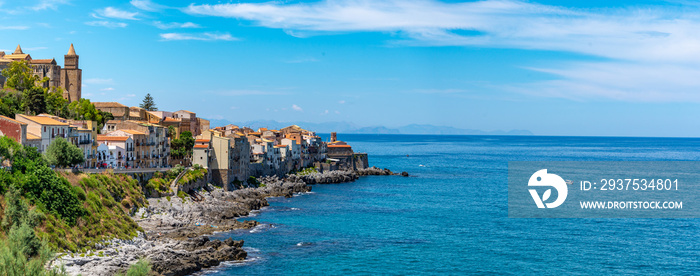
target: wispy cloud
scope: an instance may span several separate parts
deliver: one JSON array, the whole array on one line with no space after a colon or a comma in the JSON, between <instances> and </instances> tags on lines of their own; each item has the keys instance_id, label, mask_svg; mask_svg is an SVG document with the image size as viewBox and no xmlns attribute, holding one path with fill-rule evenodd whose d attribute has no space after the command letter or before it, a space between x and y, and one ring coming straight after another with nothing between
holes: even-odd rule
<instances>
[{"instance_id":1,"label":"wispy cloud","mask_svg":"<svg viewBox=\"0 0 700 276\"><path fill-rule=\"evenodd\" d=\"M103 88L99 90L101 91L111 91L116 90L112 87L106 87L108 88Z\"/></svg>"},{"instance_id":2,"label":"wispy cloud","mask_svg":"<svg viewBox=\"0 0 700 276\"><path fill-rule=\"evenodd\" d=\"M345 100L341 100L337 103L341 104L345 104L347 102Z\"/></svg>"},{"instance_id":3,"label":"wispy cloud","mask_svg":"<svg viewBox=\"0 0 700 276\"><path fill-rule=\"evenodd\" d=\"M176 22L164 23L160 21L154 21L153 24L158 28L162 29L183 28L201 28L201 26L195 23L190 22L180 23Z\"/></svg>"},{"instance_id":4,"label":"wispy cloud","mask_svg":"<svg viewBox=\"0 0 700 276\"><path fill-rule=\"evenodd\" d=\"M26 30L30 28L29 26L0 26L0 30Z\"/></svg>"},{"instance_id":5,"label":"wispy cloud","mask_svg":"<svg viewBox=\"0 0 700 276\"><path fill-rule=\"evenodd\" d=\"M165 6L151 2L153 1L147 0L134 0L130 1L130 4L139 9L151 12L159 11L167 7Z\"/></svg>"},{"instance_id":6,"label":"wispy cloud","mask_svg":"<svg viewBox=\"0 0 700 276\"><path fill-rule=\"evenodd\" d=\"M103 21L89 21L84 23L91 26L107 27L108 28L123 28L128 26L128 24L126 23L121 22Z\"/></svg>"},{"instance_id":7,"label":"wispy cloud","mask_svg":"<svg viewBox=\"0 0 700 276\"><path fill-rule=\"evenodd\" d=\"M106 7L106 8L95 10L95 13L91 16L98 18L111 18L115 19L134 20L140 20L136 17L140 14L137 12L130 12L122 10L112 7Z\"/></svg>"},{"instance_id":8,"label":"wispy cloud","mask_svg":"<svg viewBox=\"0 0 700 276\"><path fill-rule=\"evenodd\" d=\"M70 2L67 0L42 0L36 5L31 7L32 10L37 11L49 9L56 10L58 6L63 4L67 4Z\"/></svg>"},{"instance_id":9,"label":"wispy cloud","mask_svg":"<svg viewBox=\"0 0 700 276\"><path fill-rule=\"evenodd\" d=\"M234 37L227 33L220 34L212 33L164 33L160 34L161 40L165 41L188 40L211 41L221 40L226 41L233 41L238 39Z\"/></svg>"},{"instance_id":10,"label":"wispy cloud","mask_svg":"<svg viewBox=\"0 0 700 276\"><path fill-rule=\"evenodd\" d=\"M292 107L293 110L302 112L303 110L301 107L295 104L293 104Z\"/></svg>"},{"instance_id":11,"label":"wispy cloud","mask_svg":"<svg viewBox=\"0 0 700 276\"><path fill-rule=\"evenodd\" d=\"M378 32L389 33L390 44L402 46L465 46L570 52L604 58L603 62L566 62L546 68L526 68L553 75L555 80L509 85L509 90L536 95L582 99L610 99L628 101L669 101L700 100L700 82L691 81L700 78L700 18L700 5L642 6L599 9L569 8L515 0L489 0L455 3L427 0L406 1L402 0L324 0L311 3L268 2L258 3L200 5L192 4L184 9L185 13L248 20L265 27L281 29L293 36L328 35L353 32ZM422 93L457 93L450 90L427 90Z\"/></svg>"}]
</instances>

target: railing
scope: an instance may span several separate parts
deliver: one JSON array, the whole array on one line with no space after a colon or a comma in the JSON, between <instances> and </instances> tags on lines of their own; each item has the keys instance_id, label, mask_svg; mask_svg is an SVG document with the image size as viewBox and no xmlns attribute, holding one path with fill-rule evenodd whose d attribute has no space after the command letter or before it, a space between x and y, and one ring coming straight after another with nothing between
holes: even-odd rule
<instances>
[{"instance_id":1,"label":"railing","mask_svg":"<svg viewBox=\"0 0 700 276\"><path fill-rule=\"evenodd\" d=\"M89 144L93 142L92 140L81 140L80 139L79 144L83 145L84 144Z\"/></svg>"}]
</instances>

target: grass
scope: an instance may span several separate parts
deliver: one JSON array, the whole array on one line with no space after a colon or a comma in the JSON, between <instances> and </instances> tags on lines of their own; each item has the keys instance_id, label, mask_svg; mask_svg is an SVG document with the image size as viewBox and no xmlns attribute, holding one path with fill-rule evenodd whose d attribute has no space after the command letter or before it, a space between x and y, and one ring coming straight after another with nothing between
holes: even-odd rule
<instances>
[{"instance_id":1,"label":"grass","mask_svg":"<svg viewBox=\"0 0 700 276\"><path fill-rule=\"evenodd\" d=\"M196 169L188 170L178 182L177 184L180 185L188 184L196 181L200 179L205 178L208 170L204 168L198 168L200 169Z\"/></svg>"},{"instance_id":2,"label":"grass","mask_svg":"<svg viewBox=\"0 0 700 276\"><path fill-rule=\"evenodd\" d=\"M295 174L299 175L309 175L318 173L317 169L314 167L307 167L309 168L305 168Z\"/></svg>"},{"instance_id":3,"label":"grass","mask_svg":"<svg viewBox=\"0 0 700 276\"><path fill-rule=\"evenodd\" d=\"M46 239L50 247L59 251L84 252L94 248L96 244L113 238L128 239L135 237L142 229L128 216L139 208L148 205L137 181L126 175L107 173L89 175L85 174L62 174L71 184L73 189L77 194L87 212L83 217L79 217L75 225L71 226L51 214L47 214L43 223L37 227L37 233L40 238Z\"/></svg>"}]
</instances>

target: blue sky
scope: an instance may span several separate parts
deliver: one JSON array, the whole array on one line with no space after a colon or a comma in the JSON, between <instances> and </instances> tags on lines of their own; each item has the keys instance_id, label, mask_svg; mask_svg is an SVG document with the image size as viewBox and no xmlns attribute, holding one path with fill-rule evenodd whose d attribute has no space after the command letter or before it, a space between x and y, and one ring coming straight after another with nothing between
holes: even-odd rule
<instances>
[{"instance_id":1,"label":"blue sky","mask_svg":"<svg viewBox=\"0 0 700 276\"><path fill-rule=\"evenodd\" d=\"M189 109L202 117L242 122L262 119L295 122L347 121L363 126L395 127L415 123L485 130L527 129L539 135L651 136L700 137L700 5L692 1L419 1L397 0L299 1L109 1L44 0L36 1L0 1L0 48L11 53L18 43L34 58L56 58L60 65L71 42L75 45L83 72L83 96L96 101L118 101L131 106L136 105L150 92L161 110Z\"/></svg>"}]
</instances>

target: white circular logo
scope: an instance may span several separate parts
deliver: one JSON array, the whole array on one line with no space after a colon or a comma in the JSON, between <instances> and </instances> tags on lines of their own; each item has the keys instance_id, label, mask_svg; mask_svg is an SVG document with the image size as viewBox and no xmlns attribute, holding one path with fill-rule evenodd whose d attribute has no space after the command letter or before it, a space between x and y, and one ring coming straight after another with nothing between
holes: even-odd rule
<instances>
[{"instance_id":1,"label":"white circular logo","mask_svg":"<svg viewBox=\"0 0 700 276\"><path fill-rule=\"evenodd\" d=\"M548 200L551 195L551 189L548 189L540 196L535 189L529 189L529 191L538 208L555 208L561 205L565 200L568 193L568 189L565 180L556 174L548 174L545 168L534 173L530 178L527 185L533 187L549 186L555 188L557 191L557 198L553 202L543 203Z\"/></svg>"}]
</instances>

